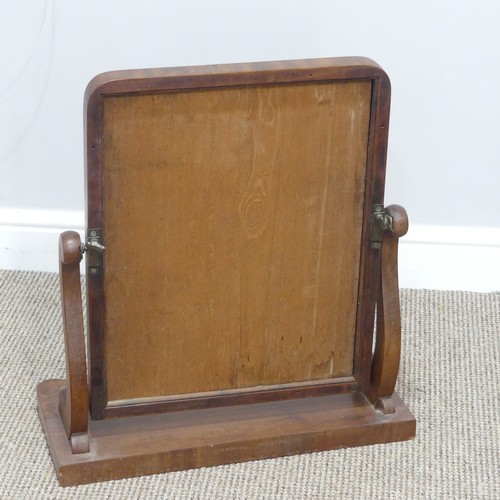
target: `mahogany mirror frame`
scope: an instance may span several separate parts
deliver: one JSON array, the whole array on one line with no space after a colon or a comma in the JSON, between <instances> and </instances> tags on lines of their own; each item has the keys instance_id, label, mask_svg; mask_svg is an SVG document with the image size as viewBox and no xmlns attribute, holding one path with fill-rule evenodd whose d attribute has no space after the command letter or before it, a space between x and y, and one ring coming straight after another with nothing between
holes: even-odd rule
<instances>
[{"instance_id":1,"label":"mahogany mirror frame","mask_svg":"<svg viewBox=\"0 0 500 500\"><path fill-rule=\"evenodd\" d=\"M67 485L231 462L343 447L411 439L415 434L415 419L394 391L400 362L401 329L397 263L398 239L406 233L409 224L405 210L398 205L384 206L384 192L390 104L390 82L385 72L370 59L354 57L109 72L93 78L85 93L85 142L87 235L83 244L76 232L62 233L60 244L60 272L67 368L66 381L44 381L38 388L40 415L61 484ZM105 100L110 97L149 95L188 91L322 83L369 82L371 89L362 221L352 376L226 389L204 393L166 396L108 404L105 341L106 307L103 265L106 245L106 223L103 205L103 120ZM250 428L227 443L215 433L214 442L194 444L200 460L192 460L193 445L182 442L159 444L163 448L139 449L152 421L159 436L170 436L168 422L181 422L183 417L201 432L206 418L220 419L222 428L230 434L230 427L239 425L238 406L249 412L246 418L255 419L255 429ZM87 353L85 348L81 302L79 297L80 261L86 251L87 320ZM116 452L98 452L100 439L112 439L118 429L123 438L116 438ZM283 420L272 434L264 438L259 433L268 432L267 411ZM307 414L312 423L316 417L325 428L319 432L313 423L297 430L297 421ZM127 451L131 441L137 442L132 453ZM231 452L237 442L242 452ZM103 460L110 466L106 469L99 467Z\"/></svg>"}]
</instances>

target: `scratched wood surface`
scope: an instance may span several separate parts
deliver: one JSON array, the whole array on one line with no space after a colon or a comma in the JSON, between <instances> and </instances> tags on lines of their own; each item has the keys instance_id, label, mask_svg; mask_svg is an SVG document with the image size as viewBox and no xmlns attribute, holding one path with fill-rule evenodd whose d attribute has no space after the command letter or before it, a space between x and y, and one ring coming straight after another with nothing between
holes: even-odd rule
<instances>
[{"instance_id":1,"label":"scratched wood surface","mask_svg":"<svg viewBox=\"0 0 500 500\"><path fill-rule=\"evenodd\" d=\"M103 158L105 256L104 262L106 305L105 331L106 375L108 402L342 377L352 375L364 189L371 92L370 81L254 86L105 98Z\"/></svg>"}]
</instances>

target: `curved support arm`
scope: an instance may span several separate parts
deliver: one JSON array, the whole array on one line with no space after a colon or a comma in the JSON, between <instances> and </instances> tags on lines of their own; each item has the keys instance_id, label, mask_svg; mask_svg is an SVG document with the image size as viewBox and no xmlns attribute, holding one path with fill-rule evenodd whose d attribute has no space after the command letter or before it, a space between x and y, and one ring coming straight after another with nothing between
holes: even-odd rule
<instances>
[{"instance_id":1,"label":"curved support arm","mask_svg":"<svg viewBox=\"0 0 500 500\"><path fill-rule=\"evenodd\" d=\"M62 305L66 360L66 386L60 390L59 411L73 454L89 452L88 427L88 413L89 401L85 349L83 315L80 282L81 241L78 233L73 231L66 231L60 235L59 246L61 299Z\"/></svg>"},{"instance_id":2,"label":"curved support arm","mask_svg":"<svg viewBox=\"0 0 500 500\"><path fill-rule=\"evenodd\" d=\"M392 219L392 230L384 232L381 255L380 286L377 303L377 320L375 349L372 361L370 389L367 396L374 405L384 413L394 413L395 407L392 398L399 370L401 341L401 326L397 259L398 255L398 239L408 231L408 218L404 208L397 205L386 206L386 212Z\"/></svg>"}]
</instances>

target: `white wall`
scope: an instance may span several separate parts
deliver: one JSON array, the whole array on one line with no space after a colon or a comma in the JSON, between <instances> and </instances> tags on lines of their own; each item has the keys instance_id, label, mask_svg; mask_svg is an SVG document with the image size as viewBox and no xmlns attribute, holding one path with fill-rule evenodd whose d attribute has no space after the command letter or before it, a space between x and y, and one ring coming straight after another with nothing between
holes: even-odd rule
<instances>
[{"instance_id":1,"label":"white wall","mask_svg":"<svg viewBox=\"0 0 500 500\"><path fill-rule=\"evenodd\" d=\"M386 202L403 204L409 212L412 227L401 252L401 286L489 290L500 289L500 167L500 94L499 90L500 3L486 0L467 2L427 0L411 4L394 0L345 2L304 0L287 2L274 0L233 1L189 1L117 0L55 1L28 0L0 3L0 61L2 69L0 89L0 268L56 269L57 231L70 227L83 228L84 201L82 103L85 86L94 75L112 69L152 67L350 55L365 55L378 61L391 76L393 92Z\"/></svg>"}]
</instances>

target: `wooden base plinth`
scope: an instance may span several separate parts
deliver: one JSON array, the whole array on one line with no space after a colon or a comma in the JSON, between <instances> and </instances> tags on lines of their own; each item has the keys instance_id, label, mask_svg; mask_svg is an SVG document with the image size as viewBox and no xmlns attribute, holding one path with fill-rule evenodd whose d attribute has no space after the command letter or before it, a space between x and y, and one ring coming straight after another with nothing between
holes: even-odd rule
<instances>
[{"instance_id":1,"label":"wooden base plinth","mask_svg":"<svg viewBox=\"0 0 500 500\"><path fill-rule=\"evenodd\" d=\"M415 418L395 393L395 413L387 415L375 410L362 394L356 393L198 410L90 421L89 426L90 453L72 454L58 410L59 389L65 384L63 380L50 380L40 383L37 390L40 417L60 484L66 486L173 471L355 446L375 444L412 439L415 435Z\"/></svg>"}]
</instances>

